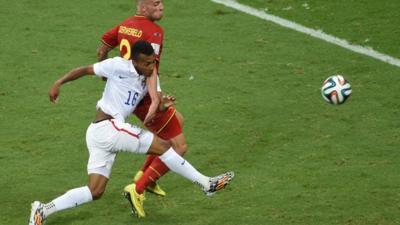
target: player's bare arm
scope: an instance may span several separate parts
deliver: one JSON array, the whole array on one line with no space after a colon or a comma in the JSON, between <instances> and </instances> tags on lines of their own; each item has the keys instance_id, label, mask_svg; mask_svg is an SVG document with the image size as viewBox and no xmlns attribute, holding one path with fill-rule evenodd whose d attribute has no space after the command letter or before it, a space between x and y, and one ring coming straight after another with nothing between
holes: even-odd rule
<instances>
[{"instance_id":1,"label":"player's bare arm","mask_svg":"<svg viewBox=\"0 0 400 225\"><path fill-rule=\"evenodd\" d=\"M160 98L159 94L157 90L157 71L155 67L152 74L152 75L146 79L146 83L151 100L151 104L149 108L148 112L144 121L144 124L146 124L152 120L153 119L160 104Z\"/></svg>"},{"instance_id":2,"label":"player's bare arm","mask_svg":"<svg viewBox=\"0 0 400 225\"><path fill-rule=\"evenodd\" d=\"M97 57L98 61L102 61L108 58L108 54L113 48L110 47L102 42L101 42L97 50Z\"/></svg>"},{"instance_id":3,"label":"player's bare arm","mask_svg":"<svg viewBox=\"0 0 400 225\"><path fill-rule=\"evenodd\" d=\"M80 78L86 75L94 75L93 65L88 65L90 66L87 66L76 68L72 70L54 82L54 83L49 92L49 98L51 102L56 103L59 93L61 85L70 81L72 81Z\"/></svg>"}]
</instances>

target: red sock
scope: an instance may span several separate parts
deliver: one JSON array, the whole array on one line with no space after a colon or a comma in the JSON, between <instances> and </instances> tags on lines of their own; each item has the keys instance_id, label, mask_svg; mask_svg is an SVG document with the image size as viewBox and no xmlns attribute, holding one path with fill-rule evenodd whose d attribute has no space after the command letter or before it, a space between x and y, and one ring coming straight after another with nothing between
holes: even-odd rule
<instances>
[{"instance_id":1,"label":"red sock","mask_svg":"<svg viewBox=\"0 0 400 225\"><path fill-rule=\"evenodd\" d=\"M143 175L136 183L136 191L138 194L142 194L148 186L155 182L161 177L169 171L169 168L158 158L160 157L155 157L150 166L145 170Z\"/></svg>"},{"instance_id":2,"label":"red sock","mask_svg":"<svg viewBox=\"0 0 400 225\"><path fill-rule=\"evenodd\" d=\"M143 165L142 166L141 171L143 171L143 172L147 170L147 169L151 164L156 157L157 159L157 156L155 155L147 155L146 159Z\"/></svg>"}]
</instances>

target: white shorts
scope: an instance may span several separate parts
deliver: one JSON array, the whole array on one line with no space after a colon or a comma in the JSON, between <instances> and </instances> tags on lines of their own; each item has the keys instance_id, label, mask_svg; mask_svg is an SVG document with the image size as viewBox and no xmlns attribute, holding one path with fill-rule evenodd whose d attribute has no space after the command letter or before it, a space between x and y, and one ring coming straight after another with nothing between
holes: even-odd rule
<instances>
[{"instance_id":1,"label":"white shorts","mask_svg":"<svg viewBox=\"0 0 400 225\"><path fill-rule=\"evenodd\" d=\"M93 173L102 175L108 178L110 177L112 167L117 153L120 152L129 152L143 154L147 153L153 140L154 136L151 132L142 129L127 123L123 123L113 119L111 120L106 120L90 124L87 130L86 137L87 146L89 151L89 158L87 168L89 174Z\"/></svg>"}]
</instances>

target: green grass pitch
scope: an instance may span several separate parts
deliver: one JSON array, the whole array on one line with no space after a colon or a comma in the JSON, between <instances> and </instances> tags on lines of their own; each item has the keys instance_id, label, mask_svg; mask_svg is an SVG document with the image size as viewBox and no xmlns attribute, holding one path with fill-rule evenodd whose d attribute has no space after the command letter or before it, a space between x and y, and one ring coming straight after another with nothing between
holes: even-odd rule
<instances>
[{"instance_id":1,"label":"green grass pitch","mask_svg":"<svg viewBox=\"0 0 400 225\"><path fill-rule=\"evenodd\" d=\"M161 65L161 79L163 90L178 97L178 108L185 117L185 132L189 145L188 160L206 175L214 175L229 169L236 172L236 178L228 188L212 198L206 198L199 188L175 174L169 173L159 182L167 191L167 197L160 198L147 193L145 207L148 217L140 220L131 216L127 202L121 195L122 189L132 178L144 159L142 155L120 154L114 166L112 176L103 199L71 210L61 212L49 217L47 224L72 225L140 224L187 225L221 224L226 225L387 225L400 224L400 119L400 68L358 54L205 0L165 0L165 16L161 23L165 30L165 45ZM49 201L71 188L82 186L87 182L86 165L88 155L85 142L85 131L95 114L95 104L101 95L104 83L96 78L85 78L62 87L58 105L49 103L47 93L54 80L76 66L91 64L96 61L95 53L101 34L133 13L133 5L131 0L104 1L74 0L8 1L0 0L1 39L0 50L0 224L27 224L31 202L35 200ZM377 50L395 57L400 57L399 1L329 1L315 0L305 1L241 0L240 2L313 28L317 28L353 43L370 46ZM319 89L324 79L332 74L342 74L352 83L353 95L343 106L333 106L323 101Z\"/></svg>"}]
</instances>

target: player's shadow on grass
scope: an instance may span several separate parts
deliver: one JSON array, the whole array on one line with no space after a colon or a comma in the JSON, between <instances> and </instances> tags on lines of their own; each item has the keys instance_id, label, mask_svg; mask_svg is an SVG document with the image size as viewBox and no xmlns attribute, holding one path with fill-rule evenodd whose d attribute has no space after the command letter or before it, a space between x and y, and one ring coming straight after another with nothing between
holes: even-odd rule
<instances>
[{"instance_id":1,"label":"player's shadow on grass","mask_svg":"<svg viewBox=\"0 0 400 225\"><path fill-rule=\"evenodd\" d=\"M83 222L96 215L93 214L93 213L86 210L82 211L76 212L67 212L63 213L61 212L62 215L58 215L53 218L54 217L49 217L48 221L45 221L49 224L66 225L83 224L90 224L88 223Z\"/></svg>"}]
</instances>

